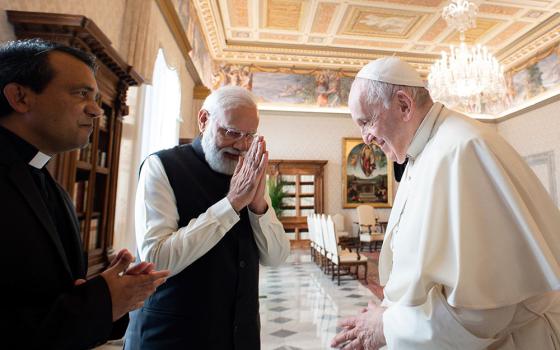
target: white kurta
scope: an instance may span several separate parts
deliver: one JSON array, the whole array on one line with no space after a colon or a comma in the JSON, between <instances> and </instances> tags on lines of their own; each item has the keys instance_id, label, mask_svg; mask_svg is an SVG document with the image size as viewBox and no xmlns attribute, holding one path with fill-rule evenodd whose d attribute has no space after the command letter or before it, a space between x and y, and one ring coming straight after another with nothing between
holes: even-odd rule
<instances>
[{"instance_id":1,"label":"white kurta","mask_svg":"<svg viewBox=\"0 0 560 350\"><path fill-rule=\"evenodd\" d=\"M135 223L137 243L141 260L155 263L157 270L169 269L172 276L177 274L212 249L229 231L240 219L227 198L221 199L196 218L190 220L187 226L178 227L179 217L175 196L162 163L157 155L151 155L144 162L140 176L135 203ZM256 245L259 252L259 260L262 265L275 266L285 261L290 251L290 244L282 225L276 216L270 204L269 194L265 192L265 199L269 205L267 212L261 215L253 213L249 210L249 219Z\"/></svg>"},{"instance_id":2,"label":"white kurta","mask_svg":"<svg viewBox=\"0 0 560 350\"><path fill-rule=\"evenodd\" d=\"M476 121L450 110L436 103L424 119L408 150L409 162L403 175L388 224L386 237L380 257L380 279L385 288L384 306L388 306L383 318L387 347L391 349L560 349L560 212L540 182L519 155L496 132Z\"/></svg>"}]
</instances>

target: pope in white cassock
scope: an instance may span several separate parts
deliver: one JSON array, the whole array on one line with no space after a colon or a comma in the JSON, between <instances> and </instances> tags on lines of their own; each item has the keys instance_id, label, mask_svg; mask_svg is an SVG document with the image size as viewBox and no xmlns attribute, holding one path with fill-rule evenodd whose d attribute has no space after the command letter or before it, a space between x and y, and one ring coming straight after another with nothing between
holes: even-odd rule
<instances>
[{"instance_id":1,"label":"pope in white cassock","mask_svg":"<svg viewBox=\"0 0 560 350\"><path fill-rule=\"evenodd\" d=\"M353 120L360 127L364 141L368 144L376 142L392 160L402 163L409 159L398 190L390 217L379 263L381 284L385 285L383 303L379 305L370 304L361 314L343 321L342 330L333 340L333 346L348 349L377 349L383 347L400 350L443 349L520 349L537 350L560 349L560 212L536 177L516 151L491 128L432 101L418 73L408 64L396 58L384 58L369 63L357 75L350 92L349 105Z\"/></svg>"}]
</instances>

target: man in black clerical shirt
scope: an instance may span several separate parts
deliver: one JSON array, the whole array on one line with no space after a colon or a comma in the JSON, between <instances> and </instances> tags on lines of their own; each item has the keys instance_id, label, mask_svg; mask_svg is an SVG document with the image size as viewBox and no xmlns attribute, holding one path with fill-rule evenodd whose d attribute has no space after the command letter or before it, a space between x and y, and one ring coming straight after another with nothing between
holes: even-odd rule
<instances>
[{"instance_id":1,"label":"man in black clerical shirt","mask_svg":"<svg viewBox=\"0 0 560 350\"><path fill-rule=\"evenodd\" d=\"M81 241L76 213L68 195L52 178L45 166L53 155L87 145L94 121L103 112L97 105L98 89L94 74L96 69L94 57L68 46L37 40L11 41L0 46L0 229L3 246L1 265L10 276L0 280L0 296L3 303L1 315L0 337L3 346L10 348L41 349L86 349L102 343L111 337L121 337L128 322L127 313L141 306L143 302L166 278L168 271L154 271L153 264L143 263L127 269L134 257L125 250L120 251L107 270L97 277L85 281L87 268Z\"/></svg>"}]
</instances>

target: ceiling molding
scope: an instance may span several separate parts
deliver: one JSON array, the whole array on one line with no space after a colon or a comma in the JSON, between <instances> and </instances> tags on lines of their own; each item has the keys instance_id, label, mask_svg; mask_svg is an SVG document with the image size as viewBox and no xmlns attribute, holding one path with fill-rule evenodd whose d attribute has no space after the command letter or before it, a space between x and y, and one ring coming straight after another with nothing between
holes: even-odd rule
<instances>
[{"instance_id":1,"label":"ceiling molding","mask_svg":"<svg viewBox=\"0 0 560 350\"><path fill-rule=\"evenodd\" d=\"M552 96L545 96L540 98L536 101L527 101L523 107L517 108L513 111L506 111L496 118L491 120L492 122L498 124L516 117L524 115L529 112L543 107L552 103L556 102L560 100L560 92L557 91L550 94Z\"/></svg>"},{"instance_id":2,"label":"ceiling molding","mask_svg":"<svg viewBox=\"0 0 560 350\"><path fill-rule=\"evenodd\" d=\"M185 60L186 67L195 84L201 84L202 82L198 72L193 63L189 53L192 49L174 6L171 0L155 0L172 34Z\"/></svg>"},{"instance_id":3,"label":"ceiling molding","mask_svg":"<svg viewBox=\"0 0 560 350\"><path fill-rule=\"evenodd\" d=\"M496 55L497 59L503 64L506 70L515 66L536 53L557 42L560 40L560 13L555 13L544 21L525 33L518 39L498 52Z\"/></svg>"},{"instance_id":4,"label":"ceiling molding","mask_svg":"<svg viewBox=\"0 0 560 350\"><path fill-rule=\"evenodd\" d=\"M415 0L413 6L410 1L399 0L377 1L353 0L338 1L330 0L304 0L298 8L293 0L193 0L211 56L216 61L235 64L294 67L357 70L371 60L387 56L397 56L412 64L425 76L431 64L440 58L440 51L448 49L448 41L456 36L441 17L441 9L448 4L448 0ZM560 40L560 0L549 0L545 2L537 0L478 0L481 10L478 16L479 22L486 25L469 33L474 43L491 43L490 49L504 66L509 69ZM273 21L279 21L287 14L280 12L283 7L294 16L293 23L298 23L297 28L288 29L289 25L279 28L266 28L264 16L277 16ZM243 21L235 27L225 27L232 22L231 16L240 14L236 11L242 11ZM233 13L229 10L235 3L241 4ZM317 19L323 9L327 9L323 19ZM271 3L276 10L271 12L266 10ZM313 27L321 29L314 33Z\"/></svg>"}]
</instances>

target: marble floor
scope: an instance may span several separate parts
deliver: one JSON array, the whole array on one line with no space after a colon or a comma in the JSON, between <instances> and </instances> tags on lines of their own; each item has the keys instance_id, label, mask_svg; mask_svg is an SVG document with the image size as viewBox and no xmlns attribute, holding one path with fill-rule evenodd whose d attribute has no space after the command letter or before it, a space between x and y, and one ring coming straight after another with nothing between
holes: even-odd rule
<instances>
[{"instance_id":1,"label":"marble floor","mask_svg":"<svg viewBox=\"0 0 560 350\"><path fill-rule=\"evenodd\" d=\"M262 350L311 350L330 349L329 345L337 330L337 323L340 319L357 314L371 300L380 301L373 293L354 279L348 276L344 276L339 287L330 277L325 275L317 265L311 261L308 251L293 251L286 263L278 267L261 267L260 274L260 305ZM121 348L118 344L101 346L98 350L113 350Z\"/></svg>"},{"instance_id":2,"label":"marble floor","mask_svg":"<svg viewBox=\"0 0 560 350\"><path fill-rule=\"evenodd\" d=\"M277 268L261 267L260 278L260 290L261 338L263 350L309 350L330 349L329 343L337 331L337 323L340 319L357 314L371 300L380 301L370 290L351 277L344 276L339 287L330 277L325 275L315 263L311 262L308 252L297 251L292 253L287 262Z\"/></svg>"}]
</instances>

